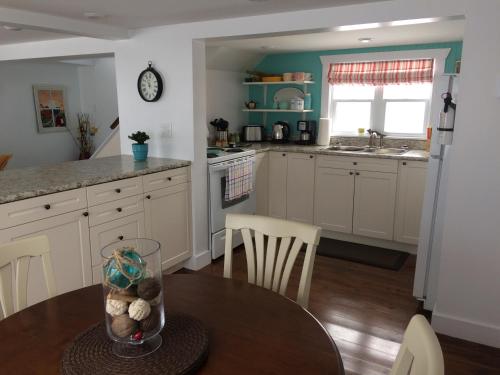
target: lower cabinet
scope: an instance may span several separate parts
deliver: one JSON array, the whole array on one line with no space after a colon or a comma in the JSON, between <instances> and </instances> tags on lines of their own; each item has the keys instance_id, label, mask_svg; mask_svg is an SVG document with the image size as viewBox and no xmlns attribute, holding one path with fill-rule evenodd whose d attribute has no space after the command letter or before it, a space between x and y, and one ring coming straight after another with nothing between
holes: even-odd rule
<instances>
[{"instance_id":1,"label":"lower cabinet","mask_svg":"<svg viewBox=\"0 0 500 375\"><path fill-rule=\"evenodd\" d=\"M427 163L416 161L400 161L399 165L397 197L396 202L395 234L394 236L396 241L411 244L418 244L420 228L420 222L424 196L427 170Z\"/></svg>"},{"instance_id":2,"label":"lower cabinet","mask_svg":"<svg viewBox=\"0 0 500 375\"><path fill-rule=\"evenodd\" d=\"M314 209L314 193L315 159L314 155L302 153L289 153L287 156L287 170L286 193L286 218L289 220L312 224L314 217L313 211Z\"/></svg>"},{"instance_id":3,"label":"lower cabinet","mask_svg":"<svg viewBox=\"0 0 500 375\"><path fill-rule=\"evenodd\" d=\"M314 224L328 230L346 233L352 233L353 215L354 178L354 172L344 169L322 168L317 168L316 172L314 198Z\"/></svg>"},{"instance_id":4,"label":"lower cabinet","mask_svg":"<svg viewBox=\"0 0 500 375\"><path fill-rule=\"evenodd\" d=\"M353 233L359 235L388 240L393 240L394 213L396 193L396 188L397 174L389 173L366 171L355 171L354 203L353 226Z\"/></svg>"},{"instance_id":5,"label":"lower cabinet","mask_svg":"<svg viewBox=\"0 0 500 375\"><path fill-rule=\"evenodd\" d=\"M268 215L277 218L285 219L287 215L286 209L287 199L287 153L277 152L269 152L269 181L268 196Z\"/></svg>"},{"instance_id":6,"label":"lower cabinet","mask_svg":"<svg viewBox=\"0 0 500 375\"><path fill-rule=\"evenodd\" d=\"M162 262L162 266L164 270L175 265L184 260L188 259L192 254L191 231L191 209L190 186L187 182L170 187L152 191L144 194L144 208L146 236L160 242L161 246Z\"/></svg>"},{"instance_id":7,"label":"lower cabinet","mask_svg":"<svg viewBox=\"0 0 500 375\"><path fill-rule=\"evenodd\" d=\"M256 154L255 169L256 174L255 179L256 188L255 186L256 194L256 212L258 215L267 216L268 214L268 187L269 157L267 152Z\"/></svg>"},{"instance_id":8,"label":"lower cabinet","mask_svg":"<svg viewBox=\"0 0 500 375\"><path fill-rule=\"evenodd\" d=\"M90 240L92 267L93 284L102 283L102 261L100 252L103 247L113 242L128 239L145 237L144 214L141 212L136 214L95 226L90 228Z\"/></svg>"},{"instance_id":9,"label":"lower cabinet","mask_svg":"<svg viewBox=\"0 0 500 375\"><path fill-rule=\"evenodd\" d=\"M89 237L89 226L86 208L68 213L32 222L0 231L0 244L20 239L42 235L48 235L51 251L51 256L56 285L57 295L87 286L92 285L91 259ZM27 296L29 305L37 303L48 298L40 258L35 258L30 261Z\"/></svg>"}]
</instances>

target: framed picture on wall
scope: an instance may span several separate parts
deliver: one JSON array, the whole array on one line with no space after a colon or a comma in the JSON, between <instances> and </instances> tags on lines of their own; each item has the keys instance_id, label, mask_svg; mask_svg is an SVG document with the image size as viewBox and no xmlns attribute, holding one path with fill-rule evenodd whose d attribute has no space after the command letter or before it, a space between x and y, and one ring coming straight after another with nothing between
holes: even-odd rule
<instances>
[{"instance_id":1,"label":"framed picture on wall","mask_svg":"<svg viewBox=\"0 0 500 375\"><path fill-rule=\"evenodd\" d=\"M65 131L67 130L66 105L66 88L63 86L41 85L34 85L33 87L35 107L38 129L39 132L52 132Z\"/></svg>"}]
</instances>

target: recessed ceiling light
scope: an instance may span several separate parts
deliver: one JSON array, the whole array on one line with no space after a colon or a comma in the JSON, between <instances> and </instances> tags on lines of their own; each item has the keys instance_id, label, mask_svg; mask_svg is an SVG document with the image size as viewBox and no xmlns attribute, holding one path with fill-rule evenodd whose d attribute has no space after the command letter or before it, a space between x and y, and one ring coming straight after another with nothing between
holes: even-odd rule
<instances>
[{"instance_id":1,"label":"recessed ceiling light","mask_svg":"<svg viewBox=\"0 0 500 375\"><path fill-rule=\"evenodd\" d=\"M96 12L85 12L83 16L89 19L100 19L104 17L103 15Z\"/></svg>"},{"instance_id":2,"label":"recessed ceiling light","mask_svg":"<svg viewBox=\"0 0 500 375\"><path fill-rule=\"evenodd\" d=\"M5 30L14 31L21 31L22 29L21 27L8 25L3 25L3 27Z\"/></svg>"},{"instance_id":3,"label":"recessed ceiling light","mask_svg":"<svg viewBox=\"0 0 500 375\"><path fill-rule=\"evenodd\" d=\"M359 38L358 41L362 43L369 43L374 39L367 37L363 37L365 38Z\"/></svg>"}]
</instances>

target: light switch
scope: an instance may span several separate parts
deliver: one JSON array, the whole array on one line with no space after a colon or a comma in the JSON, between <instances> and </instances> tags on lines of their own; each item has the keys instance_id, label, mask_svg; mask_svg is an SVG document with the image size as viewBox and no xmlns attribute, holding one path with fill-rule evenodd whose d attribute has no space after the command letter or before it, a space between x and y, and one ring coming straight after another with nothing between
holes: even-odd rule
<instances>
[{"instance_id":1,"label":"light switch","mask_svg":"<svg viewBox=\"0 0 500 375\"><path fill-rule=\"evenodd\" d=\"M497 74L496 77L496 87L495 94L496 98L500 98L500 74Z\"/></svg>"},{"instance_id":2,"label":"light switch","mask_svg":"<svg viewBox=\"0 0 500 375\"><path fill-rule=\"evenodd\" d=\"M162 136L166 138L172 138L173 136L173 127L172 123L165 123L160 126L162 130Z\"/></svg>"}]
</instances>

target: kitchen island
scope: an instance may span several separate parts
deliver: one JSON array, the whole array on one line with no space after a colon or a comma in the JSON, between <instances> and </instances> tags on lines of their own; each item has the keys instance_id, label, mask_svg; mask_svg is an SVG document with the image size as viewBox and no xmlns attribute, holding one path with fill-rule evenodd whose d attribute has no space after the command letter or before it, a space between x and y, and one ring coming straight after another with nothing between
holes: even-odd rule
<instances>
[{"instance_id":1,"label":"kitchen island","mask_svg":"<svg viewBox=\"0 0 500 375\"><path fill-rule=\"evenodd\" d=\"M115 156L97 159L62 163L55 165L0 171L0 244L23 238L46 235L49 240L57 292L59 294L102 282L102 265L100 250L108 244L126 239L146 237L157 240L161 244L162 265L163 271L174 270L192 255L191 216L191 174L189 161L160 158L149 158L143 162L135 162L131 156ZM30 262L28 289L28 305L34 304L47 298L43 274L40 259L34 258Z\"/></svg>"}]
</instances>

